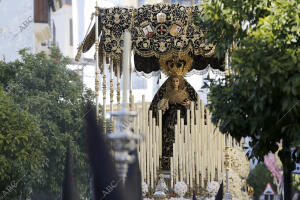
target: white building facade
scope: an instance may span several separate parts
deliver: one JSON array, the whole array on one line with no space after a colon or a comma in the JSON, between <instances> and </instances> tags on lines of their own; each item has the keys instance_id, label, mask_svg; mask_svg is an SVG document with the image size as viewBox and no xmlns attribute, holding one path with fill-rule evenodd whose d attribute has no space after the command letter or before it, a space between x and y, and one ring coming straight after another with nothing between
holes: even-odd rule
<instances>
[{"instance_id":1,"label":"white building facade","mask_svg":"<svg viewBox=\"0 0 300 200\"><path fill-rule=\"evenodd\" d=\"M2 0L0 3L0 59L5 58L6 61L12 61L20 57L18 53L19 49L28 48L32 51L36 50L34 44L35 44L33 31L34 29L34 22L33 24L34 16L34 2L31 0L24 0L20 1L16 0Z\"/></svg>"},{"instance_id":2,"label":"white building facade","mask_svg":"<svg viewBox=\"0 0 300 200\"><path fill-rule=\"evenodd\" d=\"M51 15L52 37L52 42L56 44L64 55L65 56L72 58L74 58L74 50L76 47L76 45L74 49L73 22L72 5L72 0L62 0L61 3L62 5L60 9L55 12L54 11Z\"/></svg>"},{"instance_id":3,"label":"white building facade","mask_svg":"<svg viewBox=\"0 0 300 200\"><path fill-rule=\"evenodd\" d=\"M52 41L52 37L51 14L57 11L61 7L61 2L56 0L1 0L0 5L0 56L8 62L20 58L18 51L24 48L28 48L30 52L35 53L43 51L49 52L48 47Z\"/></svg>"}]
</instances>

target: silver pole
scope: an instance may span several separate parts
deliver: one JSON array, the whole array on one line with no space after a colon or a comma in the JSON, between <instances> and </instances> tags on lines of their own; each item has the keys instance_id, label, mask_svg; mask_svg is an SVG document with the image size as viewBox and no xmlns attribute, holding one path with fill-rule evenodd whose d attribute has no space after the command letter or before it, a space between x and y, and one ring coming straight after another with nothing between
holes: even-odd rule
<instances>
[{"instance_id":1,"label":"silver pole","mask_svg":"<svg viewBox=\"0 0 300 200\"><path fill-rule=\"evenodd\" d=\"M106 71L108 63L107 65L106 60L106 56L104 53L103 60L103 77L102 81L103 95L103 127L106 132Z\"/></svg>"},{"instance_id":2,"label":"silver pole","mask_svg":"<svg viewBox=\"0 0 300 200\"><path fill-rule=\"evenodd\" d=\"M96 0L95 13L95 27L96 25L95 32L95 41L96 59L95 77L95 83L96 101L96 115L98 118L99 112L99 52L99 47L98 32L99 34L98 25L98 15L99 17L98 5L97 0Z\"/></svg>"},{"instance_id":3,"label":"silver pole","mask_svg":"<svg viewBox=\"0 0 300 200\"><path fill-rule=\"evenodd\" d=\"M226 134L225 141L225 158L226 176L226 191L224 195L224 200L231 200L232 198L232 196L229 191L229 177L230 159L230 146L228 140L229 140L228 135L229 134ZM225 55L225 69L229 75L230 72L229 65L229 55L228 48Z\"/></svg>"},{"instance_id":4,"label":"silver pole","mask_svg":"<svg viewBox=\"0 0 300 200\"><path fill-rule=\"evenodd\" d=\"M224 195L224 200L232 200L232 196L229 191L229 182L228 177L229 179L229 175L228 172L229 174L230 162L230 146L228 144L228 134L226 134L225 139L225 146L226 144L225 151L225 159L226 175L226 191Z\"/></svg>"},{"instance_id":5,"label":"silver pole","mask_svg":"<svg viewBox=\"0 0 300 200\"><path fill-rule=\"evenodd\" d=\"M131 63L132 53L130 48L129 51L130 49L129 60L129 104L130 110L133 110L133 101L132 86L132 61Z\"/></svg>"},{"instance_id":6,"label":"silver pole","mask_svg":"<svg viewBox=\"0 0 300 200\"><path fill-rule=\"evenodd\" d=\"M117 109L119 109L120 105L120 68L121 66L118 62L117 71L117 105L118 105Z\"/></svg>"},{"instance_id":7,"label":"silver pole","mask_svg":"<svg viewBox=\"0 0 300 200\"><path fill-rule=\"evenodd\" d=\"M114 65L113 60L112 58L110 61L110 112L114 111L113 110L113 100L114 94L113 79L113 63ZM112 116L111 117L112 119Z\"/></svg>"}]
</instances>

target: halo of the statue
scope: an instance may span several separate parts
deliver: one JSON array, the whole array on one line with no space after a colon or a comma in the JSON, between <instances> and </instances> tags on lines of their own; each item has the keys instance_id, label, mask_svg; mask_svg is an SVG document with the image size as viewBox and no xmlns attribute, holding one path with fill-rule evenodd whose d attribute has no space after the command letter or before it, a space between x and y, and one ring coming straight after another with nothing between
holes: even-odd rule
<instances>
[{"instance_id":1,"label":"halo of the statue","mask_svg":"<svg viewBox=\"0 0 300 200\"><path fill-rule=\"evenodd\" d=\"M162 71L168 76L174 75L183 76L189 71L190 71L193 61L191 57L187 54L183 55L184 56L178 55L172 55L161 57L159 61Z\"/></svg>"}]
</instances>

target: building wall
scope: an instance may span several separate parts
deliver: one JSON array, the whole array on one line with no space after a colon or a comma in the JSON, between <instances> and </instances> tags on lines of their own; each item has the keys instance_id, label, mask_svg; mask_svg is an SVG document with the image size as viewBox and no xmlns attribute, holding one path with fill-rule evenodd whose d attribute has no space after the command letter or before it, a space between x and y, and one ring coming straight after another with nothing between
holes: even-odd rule
<instances>
[{"instance_id":1,"label":"building wall","mask_svg":"<svg viewBox=\"0 0 300 200\"><path fill-rule=\"evenodd\" d=\"M25 48L30 48L30 52L34 52L34 36L33 32L34 26L33 27L34 14L33 10L34 10L33 0L2 0L0 3L0 59L4 58L8 61L12 61L20 57L18 53L19 50Z\"/></svg>"},{"instance_id":2,"label":"building wall","mask_svg":"<svg viewBox=\"0 0 300 200\"><path fill-rule=\"evenodd\" d=\"M50 53L49 49L49 45L50 47L52 43L51 39L53 37L51 36L52 32L51 19L51 14L52 10L54 12L58 10L59 8L57 1L55 3L54 0L34 0L34 33L35 53L43 51L47 54Z\"/></svg>"},{"instance_id":3,"label":"building wall","mask_svg":"<svg viewBox=\"0 0 300 200\"><path fill-rule=\"evenodd\" d=\"M74 41L73 55L76 55L77 53L77 48L82 41L83 41L85 34L85 22L84 24L85 17L84 13L85 7L85 0L73 0L72 3L72 8L73 26L73 37Z\"/></svg>"},{"instance_id":4,"label":"building wall","mask_svg":"<svg viewBox=\"0 0 300 200\"><path fill-rule=\"evenodd\" d=\"M72 5L70 4L63 4L62 8L61 8L55 12L54 11L51 15L52 20L51 21L52 31L54 26L55 28L55 36L52 32L52 39L53 43L55 37L55 42L58 46L59 48L62 52L64 56L67 56L71 58L74 58L74 50L73 52L74 44L74 28L73 24L74 24L73 20L72 11Z\"/></svg>"}]
</instances>

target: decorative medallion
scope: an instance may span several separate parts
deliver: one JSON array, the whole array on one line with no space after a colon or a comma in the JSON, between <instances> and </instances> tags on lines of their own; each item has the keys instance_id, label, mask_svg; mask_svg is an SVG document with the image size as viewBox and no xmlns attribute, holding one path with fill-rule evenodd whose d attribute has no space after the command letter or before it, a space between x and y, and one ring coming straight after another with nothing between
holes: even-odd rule
<instances>
[{"instance_id":1,"label":"decorative medallion","mask_svg":"<svg viewBox=\"0 0 300 200\"><path fill-rule=\"evenodd\" d=\"M152 37L154 33L154 32L150 24L147 25L142 28L144 35L148 38Z\"/></svg>"},{"instance_id":2,"label":"decorative medallion","mask_svg":"<svg viewBox=\"0 0 300 200\"><path fill-rule=\"evenodd\" d=\"M177 24L173 24L170 30L170 34L173 36L175 36L179 35L182 29L182 25L184 25L180 22L175 23Z\"/></svg>"},{"instance_id":3,"label":"decorative medallion","mask_svg":"<svg viewBox=\"0 0 300 200\"><path fill-rule=\"evenodd\" d=\"M157 22L160 23L165 23L166 21L166 14L164 13L158 13L156 17L157 17Z\"/></svg>"},{"instance_id":4,"label":"decorative medallion","mask_svg":"<svg viewBox=\"0 0 300 200\"><path fill-rule=\"evenodd\" d=\"M160 36L165 36L168 32L168 28L166 24L159 24L156 28L156 33Z\"/></svg>"}]
</instances>

